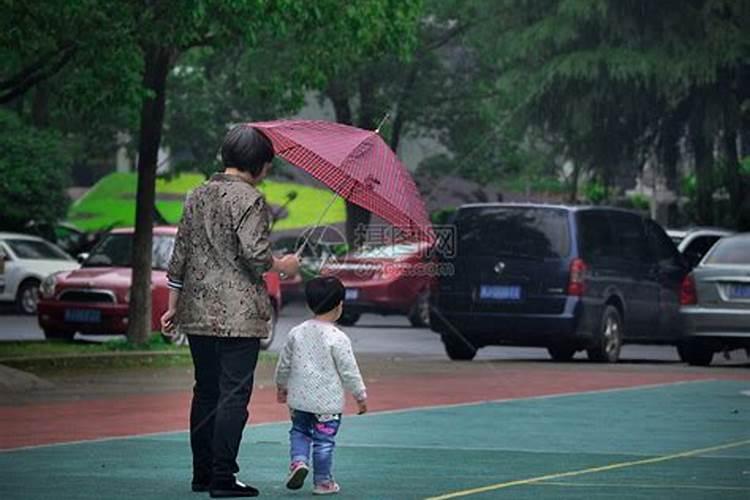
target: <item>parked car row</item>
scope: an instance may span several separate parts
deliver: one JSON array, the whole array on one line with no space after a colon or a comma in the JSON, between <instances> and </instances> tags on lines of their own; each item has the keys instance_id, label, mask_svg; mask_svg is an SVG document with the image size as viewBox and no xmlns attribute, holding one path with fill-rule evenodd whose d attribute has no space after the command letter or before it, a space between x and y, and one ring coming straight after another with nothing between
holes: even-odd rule
<instances>
[{"instance_id":1,"label":"parked car row","mask_svg":"<svg viewBox=\"0 0 750 500\"><path fill-rule=\"evenodd\" d=\"M39 324L47 339L72 339L76 333L95 335L123 334L127 333L131 280L131 258L133 229L120 229L108 232L89 254L80 255L82 263L76 261L56 246L38 237L11 233L0 233L0 300L16 303L19 311L25 314L37 314ZM153 234L152 275L152 309L151 326L154 331L160 330L159 319L167 307L168 294L166 272L177 231L176 227L156 227ZM276 322L282 299L278 273L270 272L263 275L273 308L273 314L268 323L269 337L262 342L262 347L267 348L273 340ZM169 339L178 343L185 343L187 339L179 334Z\"/></svg>"},{"instance_id":2,"label":"parked car row","mask_svg":"<svg viewBox=\"0 0 750 500\"><path fill-rule=\"evenodd\" d=\"M716 352L740 348L750 349L750 236L715 228L664 231L658 224L633 212L613 208L523 204L484 203L463 206L454 214L455 249L435 260L425 243L405 243L363 248L338 258L335 253L306 256L320 274L338 276L346 286L345 307L340 323L353 326L363 313L406 315L414 326L429 326L439 334L450 359L471 360L482 346L496 345L545 347L554 360L569 360L579 351L585 351L592 361L617 362L623 343L675 345L682 360L698 365L709 365ZM110 231L89 254L81 255L82 266L54 245L38 237L0 232L0 300L15 302L20 312L37 315L46 338L72 339L76 332L92 334L121 334L127 331L131 276L132 229ZM159 319L167 304L166 270L176 235L175 227L154 228L152 287L152 329L159 330ZM264 276L274 312L264 348L271 344L284 286L300 286L271 272ZM433 273L430 264L450 264L450 273Z\"/></svg>"},{"instance_id":3,"label":"parked car row","mask_svg":"<svg viewBox=\"0 0 750 500\"><path fill-rule=\"evenodd\" d=\"M750 274L747 235L727 238L706 256L691 275L691 267L660 225L633 212L611 208L489 203L462 206L453 219L457 233L456 255L442 259L453 264L455 273L437 278L431 290L430 325L440 335L450 359L472 360L479 348L491 345L530 346L546 347L554 360L567 360L583 349L592 361L617 362L623 343L676 345L683 360L696 364L708 364L717 350L738 347L750 348ZM731 252L733 269L719 256ZM692 285L692 297L686 298Z\"/></svg>"}]
</instances>

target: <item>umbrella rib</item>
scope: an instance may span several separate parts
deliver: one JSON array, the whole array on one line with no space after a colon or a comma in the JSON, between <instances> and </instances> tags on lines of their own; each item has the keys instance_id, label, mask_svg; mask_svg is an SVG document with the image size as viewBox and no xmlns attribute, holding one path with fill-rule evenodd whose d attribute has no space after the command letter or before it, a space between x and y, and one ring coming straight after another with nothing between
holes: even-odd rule
<instances>
[{"instance_id":1,"label":"umbrella rib","mask_svg":"<svg viewBox=\"0 0 750 500\"><path fill-rule=\"evenodd\" d=\"M314 226L312 231L308 231L308 233L303 241L302 245L299 247L295 253L298 258L300 257L305 247L308 243L311 236L316 228L320 227L323 219L334 203L339 196L334 190L333 195Z\"/></svg>"}]
</instances>

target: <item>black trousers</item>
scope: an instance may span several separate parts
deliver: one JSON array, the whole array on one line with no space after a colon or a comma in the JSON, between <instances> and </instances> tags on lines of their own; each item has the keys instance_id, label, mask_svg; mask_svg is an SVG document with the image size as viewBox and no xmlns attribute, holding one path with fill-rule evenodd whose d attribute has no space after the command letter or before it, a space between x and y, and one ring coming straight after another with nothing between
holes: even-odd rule
<instances>
[{"instance_id":1,"label":"black trousers","mask_svg":"<svg viewBox=\"0 0 750 500\"><path fill-rule=\"evenodd\" d=\"M190 439L193 458L193 479L204 482L210 480L217 482L232 481L239 470L237 458L243 430L248 419L248 406L252 391L254 374L260 347L258 338L235 338L189 335L189 341L195 372L195 381L190 418Z\"/></svg>"}]
</instances>

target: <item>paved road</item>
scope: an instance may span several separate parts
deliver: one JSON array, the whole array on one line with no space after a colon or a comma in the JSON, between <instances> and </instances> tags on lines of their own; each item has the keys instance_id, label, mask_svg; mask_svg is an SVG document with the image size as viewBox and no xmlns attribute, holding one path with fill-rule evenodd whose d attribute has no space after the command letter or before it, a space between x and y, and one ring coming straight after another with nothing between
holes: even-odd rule
<instances>
[{"instance_id":1,"label":"paved road","mask_svg":"<svg viewBox=\"0 0 750 500\"><path fill-rule=\"evenodd\" d=\"M406 317L392 316L387 317L365 314L355 326L345 328L353 343L357 353L380 354L395 357L415 357L445 359L445 354L438 336L429 330L422 328L411 328ZM44 336L33 317L16 316L9 309L0 309L0 341L15 340L43 340ZM621 357L626 362L650 364L675 363L679 361L674 348L667 346L635 346L629 345L624 347ZM480 350L476 359L541 360L549 360L546 349L530 348L487 347ZM272 347L272 351L278 351L283 345L287 333L291 327L305 319L307 312L301 303L293 303L285 307L280 318L277 332L278 336ZM719 355L715 357L714 364L750 365L750 361L743 351L733 351L728 362ZM87 337L78 335L81 340L101 340L103 337ZM585 359L585 353L578 353L576 358Z\"/></svg>"}]
</instances>

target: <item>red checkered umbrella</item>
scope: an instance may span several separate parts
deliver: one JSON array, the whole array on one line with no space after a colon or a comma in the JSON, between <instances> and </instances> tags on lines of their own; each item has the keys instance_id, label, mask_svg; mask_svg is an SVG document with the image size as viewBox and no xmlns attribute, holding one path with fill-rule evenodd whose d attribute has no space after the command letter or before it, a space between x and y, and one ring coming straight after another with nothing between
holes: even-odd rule
<instances>
[{"instance_id":1,"label":"red checkered umbrella","mask_svg":"<svg viewBox=\"0 0 750 500\"><path fill-rule=\"evenodd\" d=\"M433 234L423 201L410 174L377 132L369 131L333 122L306 120L280 120L279 121L248 123L269 137L276 154L290 163L306 171L342 197L364 208L390 222L400 230L413 235L418 239L433 241Z\"/></svg>"}]
</instances>

